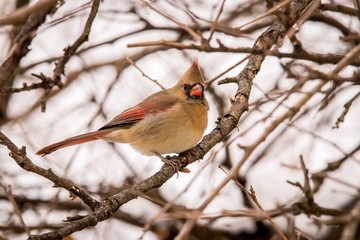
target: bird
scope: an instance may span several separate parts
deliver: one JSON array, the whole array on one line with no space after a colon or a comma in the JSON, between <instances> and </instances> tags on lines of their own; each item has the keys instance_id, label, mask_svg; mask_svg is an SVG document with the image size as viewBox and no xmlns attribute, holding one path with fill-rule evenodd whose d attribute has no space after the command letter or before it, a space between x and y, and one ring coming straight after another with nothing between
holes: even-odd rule
<instances>
[{"instance_id":1,"label":"bird","mask_svg":"<svg viewBox=\"0 0 360 240\"><path fill-rule=\"evenodd\" d=\"M166 164L174 165L170 160L161 155L173 153L178 154L195 146L199 142L203 135L208 123L208 114L209 106L204 94L204 89L206 82L199 67L197 58L194 58L191 65L174 86L170 88L162 90L151 95L136 105L125 110L116 116L102 127L95 131L71 137L44 147L36 152L37 155L45 156L59 149L97 140L102 139L110 142L121 143L127 143L136 150L142 154L148 156L157 156Z\"/></svg>"}]
</instances>

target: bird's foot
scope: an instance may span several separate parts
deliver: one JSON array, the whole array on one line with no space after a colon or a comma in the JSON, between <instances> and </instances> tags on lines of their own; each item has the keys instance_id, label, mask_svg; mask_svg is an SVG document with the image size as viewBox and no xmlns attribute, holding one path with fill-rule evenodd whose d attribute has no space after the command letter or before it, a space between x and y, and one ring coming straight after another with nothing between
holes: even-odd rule
<instances>
[{"instance_id":1,"label":"bird's foot","mask_svg":"<svg viewBox=\"0 0 360 240\"><path fill-rule=\"evenodd\" d=\"M166 165L170 165L174 171L178 174L179 171L183 171L183 169L184 168L179 168L179 165L181 165L181 161L177 159L171 159L173 160L166 158L168 157L163 157L163 156L156 152L155 151L155 155L160 158L163 163L164 161L164 166ZM186 170L184 171L185 173L186 171Z\"/></svg>"}]
</instances>

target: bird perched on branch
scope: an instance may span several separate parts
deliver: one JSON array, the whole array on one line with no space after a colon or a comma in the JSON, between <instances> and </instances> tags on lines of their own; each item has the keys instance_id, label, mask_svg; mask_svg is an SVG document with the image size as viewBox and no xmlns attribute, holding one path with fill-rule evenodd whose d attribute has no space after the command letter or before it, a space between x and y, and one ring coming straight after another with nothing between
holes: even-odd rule
<instances>
[{"instance_id":1,"label":"bird perched on branch","mask_svg":"<svg viewBox=\"0 0 360 240\"><path fill-rule=\"evenodd\" d=\"M201 138L207 126L208 118L207 119L208 104L204 95L204 91L205 81L198 66L197 59L194 59L190 67L179 80L177 84L171 88L160 91L148 97L140 103L124 111L115 117L108 123L96 131L72 137L45 147L39 150L36 154L44 156L62 148L84 143L100 139L113 142L130 144L133 148L145 155L155 155L161 158L165 163L170 164L169 160L161 156L161 154L174 153L180 153L195 146Z\"/></svg>"}]
</instances>

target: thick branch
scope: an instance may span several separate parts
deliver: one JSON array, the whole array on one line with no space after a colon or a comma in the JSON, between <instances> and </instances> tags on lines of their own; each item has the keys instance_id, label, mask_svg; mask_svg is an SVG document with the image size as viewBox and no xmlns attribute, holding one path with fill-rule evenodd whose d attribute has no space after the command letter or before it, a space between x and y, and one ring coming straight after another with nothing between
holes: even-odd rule
<instances>
[{"instance_id":1,"label":"thick branch","mask_svg":"<svg viewBox=\"0 0 360 240\"><path fill-rule=\"evenodd\" d=\"M9 156L15 160L18 165L27 171L35 173L43 177L48 179L54 183L55 187L60 187L66 189L71 193L77 196L83 200L91 209L97 208L99 204L95 199L91 198L89 194L83 189L75 185L70 181L64 179L58 176L49 169L47 170L36 165L26 156L26 151L24 146L22 149L17 148L17 146L8 138L0 131L0 144L6 146L10 151Z\"/></svg>"}]
</instances>

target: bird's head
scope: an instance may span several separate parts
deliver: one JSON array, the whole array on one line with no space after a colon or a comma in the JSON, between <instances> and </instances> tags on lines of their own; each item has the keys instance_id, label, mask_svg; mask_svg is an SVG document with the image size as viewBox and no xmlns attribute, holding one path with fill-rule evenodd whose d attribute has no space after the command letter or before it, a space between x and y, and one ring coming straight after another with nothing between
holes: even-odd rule
<instances>
[{"instance_id":1,"label":"bird's head","mask_svg":"<svg viewBox=\"0 0 360 240\"><path fill-rule=\"evenodd\" d=\"M190 67L183 75L175 86L174 88L185 98L188 99L196 99L203 100L204 98L204 94L205 80L199 68L197 58L194 58L194 59Z\"/></svg>"}]
</instances>

